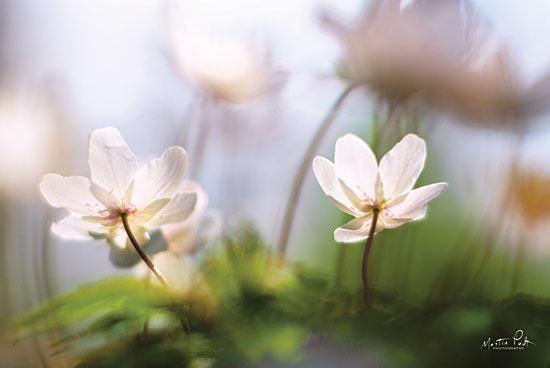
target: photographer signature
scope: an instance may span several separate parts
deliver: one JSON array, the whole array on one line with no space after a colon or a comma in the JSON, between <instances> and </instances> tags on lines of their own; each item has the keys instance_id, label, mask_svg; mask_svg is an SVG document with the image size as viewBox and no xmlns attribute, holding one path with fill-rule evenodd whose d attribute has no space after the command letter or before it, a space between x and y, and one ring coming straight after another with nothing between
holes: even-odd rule
<instances>
[{"instance_id":1,"label":"photographer signature","mask_svg":"<svg viewBox=\"0 0 550 368\"><path fill-rule=\"evenodd\" d=\"M499 338L493 341L492 341L490 337L485 341L481 345L480 349L485 348L490 351L493 350L523 350L530 345L536 345L534 342L530 341L526 335L524 337L524 333L521 329L516 331L513 337Z\"/></svg>"}]
</instances>

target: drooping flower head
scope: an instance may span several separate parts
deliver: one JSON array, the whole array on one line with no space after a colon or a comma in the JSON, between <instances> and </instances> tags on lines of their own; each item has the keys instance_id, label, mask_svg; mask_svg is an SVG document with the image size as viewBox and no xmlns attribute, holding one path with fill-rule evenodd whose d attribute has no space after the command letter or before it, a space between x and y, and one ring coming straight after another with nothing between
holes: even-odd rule
<instances>
[{"instance_id":1,"label":"drooping flower head","mask_svg":"<svg viewBox=\"0 0 550 368\"><path fill-rule=\"evenodd\" d=\"M129 223L139 243L145 245L149 240L148 231L165 224L176 223L184 220L194 211L197 193L180 191L188 163L187 154L182 147L169 147L160 158L154 159L139 167L136 158L117 129L110 127L94 130L89 137L89 164L91 172L91 179L79 176L64 177L57 174L46 174L39 185L43 195L52 206L67 209L71 214L52 226L52 231L63 239L83 240L100 237L105 237L110 244L120 248L132 248L125 230L121 218L123 213L127 214Z\"/></svg>"},{"instance_id":2,"label":"drooping flower head","mask_svg":"<svg viewBox=\"0 0 550 368\"><path fill-rule=\"evenodd\" d=\"M547 102L550 95L550 74L547 70L534 82L528 83L524 80L506 42L502 41L475 13L467 0L437 1L433 0L406 2L399 0L373 0L354 22L340 20L333 13L325 12L321 15L321 22L340 42L344 51L339 75L352 83L366 86L382 100L393 107L412 99L432 108L450 110L465 118L460 120L468 123L470 119L499 126L521 126L517 119L549 111Z\"/></svg>"},{"instance_id":3,"label":"drooping flower head","mask_svg":"<svg viewBox=\"0 0 550 368\"><path fill-rule=\"evenodd\" d=\"M317 155L313 161L314 174L323 190L339 209L356 218L334 231L334 237L337 242L356 242L368 238L374 211L379 212L375 230L379 232L386 228L396 228L408 222L419 220L425 217L427 203L441 195L447 186L447 183L437 183L413 189L414 185L423 169L426 156L426 146L424 140L413 134L407 135L382 157L379 164L369 145L360 138L352 134L347 134L337 140L335 150L335 163Z\"/></svg>"},{"instance_id":4,"label":"drooping flower head","mask_svg":"<svg viewBox=\"0 0 550 368\"><path fill-rule=\"evenodd\" d=\"M349 81L367 86L381 97L393 103L400 102L414 94L427 92L444 84L449 74L461 70L476 45L468 36L473 31L463 14L459 1L429 1L415 2L403 8L400 0L373 0L355 21L342 21L333 14L328 12L321 13L321 22L341 43L344 50L344 55L341 65L341 76Z\"/></svg>"}]
</instances>

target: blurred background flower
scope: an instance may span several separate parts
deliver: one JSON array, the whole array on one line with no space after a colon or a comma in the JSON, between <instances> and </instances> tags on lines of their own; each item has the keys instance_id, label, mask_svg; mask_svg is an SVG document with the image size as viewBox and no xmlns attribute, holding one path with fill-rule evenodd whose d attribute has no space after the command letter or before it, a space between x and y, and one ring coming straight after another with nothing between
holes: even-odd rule
<instances>
[{"instance_id":1,"label":"blurred background flower","mask_svg":"<svg viewBox=\"0 0 550 368\"><path fill-rule=\"evenodd\" d=\"M468 2L459 0L439 1L415 1L404 3L398 0L384 1L370 1L360 16L353 22L340 20L333 12L325 11L320 14L321 24L339 40L344 50L344 57L340 66L340 75L351 83L364 84L392 109L412 99L436 108L451 110L461 115L464 121L473 120L477 124L488 122L501 126L526 123L522 119L547 110L546 102L550 97L550 79L548 71L536 80L526 84L506 42L495 33Z\"/></svg>"},{"instance_id":2,"label":"blurred background flower","mask_svg":"<svg viewBox=\"0 0 550 368\"><path fill-rule=\"evenodd\" d=\"M253 45L238 40L234 40L222 35L210 35L205 31L195 29L191 26L186 25L182 10L180 17L176 17L178 11L171 9L168 13L169 35L168 33L169 53L182 77L201 93L211 98L220 100L230 103L241 103L258 98L265 93L268 87L271 72L267 55Z\"/></svg>"}]
</instances>

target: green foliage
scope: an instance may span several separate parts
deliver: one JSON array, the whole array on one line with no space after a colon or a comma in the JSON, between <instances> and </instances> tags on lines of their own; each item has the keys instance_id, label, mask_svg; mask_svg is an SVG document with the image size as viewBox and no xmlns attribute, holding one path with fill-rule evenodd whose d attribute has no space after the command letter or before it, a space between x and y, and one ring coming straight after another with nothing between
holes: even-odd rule
<instances>
[{"instance_id":1,"label":"green foliage","mask_svg":"<svg viewBox=\"0 0 550 368\"><path fill-rule=\"evenodd\" d=\"M53 352L67 348L78 356L77 366L89 368L118 367L231 367L340 366L344 358L350 366L425 367L432 366L458 367L471 366L546 366L550 360L550 301L520 295L498 302L477 298L465 298L454 300L437 300L420 305L411 305L401 296L373 289L369 305L365 307L361 293L347 291L333 282L328 276L300 265L285 262L272 255L258 235L252 229L245 229L225 239L205 256L201 269L203 274L186 294L180 294L133 279L112 279L85 286L68 294L56 298L16 321L23 336L61 331L63 338L54 341ZM524 351L489 351L481 345L489 338L511 337L521 328L534 344L526 347Z\"/></svg>"}]
</instances>

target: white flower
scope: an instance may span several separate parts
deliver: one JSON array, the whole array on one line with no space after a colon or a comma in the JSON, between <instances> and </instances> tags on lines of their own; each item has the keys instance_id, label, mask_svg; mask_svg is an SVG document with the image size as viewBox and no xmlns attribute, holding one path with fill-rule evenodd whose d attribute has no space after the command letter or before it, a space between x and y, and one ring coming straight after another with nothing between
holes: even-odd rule
<instances>
[{"instance_id":1,"label":"white flower","mask_svg":"<svg viewBox=\"0 0 550 368\"><path fill-rule=\"evenodd\" d=\"M79 176L64 177L56 174L48 174L43 177L40 187L42 194L52 206L67 209L71 214L52 226L52 232L64 239L84 240L104 236L111 244L123 248L132 248L122 223L121 214L127 213L130 226L140 245L145 245L149 239L148 230L157 228L164 224L175 223L185 220L193 211L196 203L196 193L179 191L184 177L188 161L186 151L180 147L169 147L161 157L150 161L140 168L134 155L117 129L109 127L93 131L90 136L89 145L89 164L91 172L91 179Z\"/></svg>"},{"instance_id":2,"label":"white flower","mask_svg":"<svg viewBox=\"0 0 550 368\"><path fill-rule=\"evenodd\" d=\"M395 228L409 222L425 218L427 203L441 195L447 186L447 183L438 183L412 189L423 168L426 156L425 141L413 134L407 135L382 157L379 166L375 156L368 144L355 135L347 134L336 141L334 163L322 157L316 157L313 161L313 170L318 181L323 190L339 209L355 217L355 219L335 230L334 235L336 242L356 242L368 238L374 211L379 213L375 231L379 232L385 228Z\"/></svg>"},{"instance_id":3,"label":"white flower","mask_svg":"<svg viewBox=\"0 0 550 368\"><path fill-rule=\"evenodd\" d=\"M270 86L271 68L266 56L260 53L250 45L236 39L214 36L194 30L179 23L174 22L170 30L169 39L172 56L178 69L188 81L200 90L217 99L231 103L242 103L253 99L265 93Z\"/></svg>"}]
</instances>

